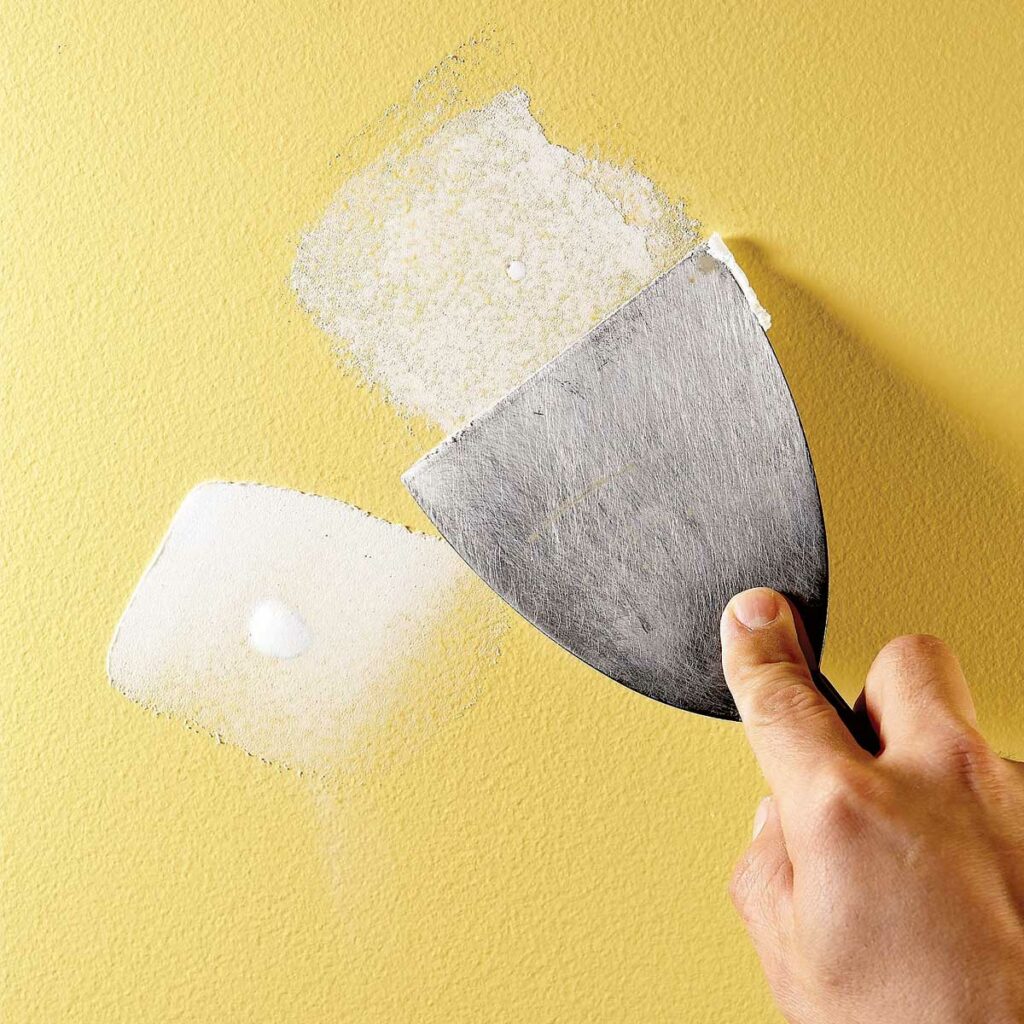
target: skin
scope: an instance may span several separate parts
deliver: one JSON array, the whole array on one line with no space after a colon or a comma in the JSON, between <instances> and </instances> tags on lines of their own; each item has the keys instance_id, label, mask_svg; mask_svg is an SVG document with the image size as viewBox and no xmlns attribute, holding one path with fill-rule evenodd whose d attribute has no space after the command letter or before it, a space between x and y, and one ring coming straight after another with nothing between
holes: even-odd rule
<instances>
[{"instance_id":1,"label":"skin","mask_svg":"<svg viewBox=\"0 0 1024 1024\"><path fill-rule=\"evenodd\" d=\"M886 645L871 665L857 709L868 715L882 742L877 758L859 748L811 681L793 608L776 592L759 588L734 597L722 615L723 667L752 747L771 790L755 816L755 837L734 872L730 893L750 935L779 1008L790 1024L1019 1024L1024 1021L1024 766L997 756L978 731L972 699L957 658L941 640L930 636L903 636Z\"/></svg>"}]
</instances>

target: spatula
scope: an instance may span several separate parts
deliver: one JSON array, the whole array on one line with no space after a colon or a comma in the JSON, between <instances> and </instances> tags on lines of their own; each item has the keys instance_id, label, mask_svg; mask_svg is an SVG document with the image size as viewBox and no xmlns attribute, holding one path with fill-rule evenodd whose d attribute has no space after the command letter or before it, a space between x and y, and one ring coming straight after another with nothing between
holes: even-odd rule
<instances>
[{"instance_id":1,"label":"spatula","mask_svg":"<svg viewBox=\"0 0 1024 1024\"><path fill-rule=\"evenodd\" d=\"M807 443L785 378L762 326L765 317L741 271L722 241L715 235L501 400L416 463L402 479L442 535L494 591L553 640L613 680L664 703L704 715L736 720L739 716L723 677L718 622L729 597L752 586L768 586L787 595L802 617L813 653L815 682L865 748L878 742L816 667L824 636L828 583L826 538L822 510Z\"/></svg>"}]
</instances>

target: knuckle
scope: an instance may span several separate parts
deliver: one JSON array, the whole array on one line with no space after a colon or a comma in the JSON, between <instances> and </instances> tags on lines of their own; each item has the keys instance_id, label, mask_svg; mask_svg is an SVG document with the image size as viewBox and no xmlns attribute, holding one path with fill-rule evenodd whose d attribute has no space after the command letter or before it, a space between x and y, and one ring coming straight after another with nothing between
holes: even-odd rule
<instances>
[{"instance_id":1,"label":"knuckle","mask_svg":"<svg viewBox=\"0 0 1024 1024\"><path fill-rule=\"evenodd\" d=\"M941 698L937 700L935 695L945 692L951 676L960 673L959 661L955 653L942 639L930 634L909 634L894 638L877 654L871 673L886 694L896 698L909 710L923 711L926 707L930 716L945 717L954 713Z\"/></svg>"},{"instance_id":2,"label":"knuckle","mask_svg":"<svg viewBox=\"0 0 1024 1024\"><path fill-rule=\"evenodd\" d=\"M883 648L883 653L887 653L901 657L915 657L940 655L944 656L951 653L947 644L940 638L934 635L925 633L917 633L898 636L889 641Z\"/></svg>"},{"instance_id":3,"label":"knuckle","mask_svg":"<svg viewBox=\"0 0 1024 1024\"><path fill-rule=\"evenodd\" d=\"M951 648L940 638L931 634L919 633L898 636L889 641L879 653L878 660L884 664L900 669L910 664L929 663L948 663L956 661L956 657Z\"/></svg>"},{"instance_id":4,"label":"knuckle","mask_svg":"<svg viewBox=\"0 0 1024 1024\"><path fill-rule=\"evenodd\" d=\"M942 762L945 769L955 780L965 784L973 790L992 780L1000 773L1003 766L1002 761L979 732L971 728L960 727L950 733L942 745Z\"/></svg>"},{"instance_id":5,"label":"knuckle","mask_svg":"<svg viewBox=\"0 0 1024 1024\"><path fill-rule=\"evenodd\" d=\"M765 908L769 900L770 891L777 883L783 868L781 861L777 861L773 868L766 871L765 866L752 850L747 852L737 864L730 879L729 888L730 899L741 918L748 925L759 921L765 917Z\"/></svg>"},{"instance_id":6,"label":"knuckle","mask_svg":"<svg viewBox=\"0 0 1024 1024\"><path fill-rule=\"evenodd\" d=\"M785 664L770 664L761 666L756 670L746 703L746 716L748 723L758 726L770 727L780 722L795 719L805 719L821 710L822 701L808 678L795 671L793 667Z\"/></svg>"},{"instance_id":7,"label":"knuckle","mask_svg":"<svg viewBox=\"0 0 1024 1024\"><path fill-rule=\"evenodd\" d=\"M747 919L747 908L749 903L751 890L750 881L750 866L748 857L743 857L735 868L729 881L729 895L732 903L743 919Z\"/></svg>"},{"instance_id":8,"label":"knuckle","mask_svg":"<svg viewBox=\"0 0 1024 1024\"><path fill-rule=\"evenodd\" d=\"M867 768L853 762L839 761L827 766L820 771L812 804L812 814L817 830L842 833L861 830L865 820L880 801L879 782Z\"/></svg>"}]
</instances>

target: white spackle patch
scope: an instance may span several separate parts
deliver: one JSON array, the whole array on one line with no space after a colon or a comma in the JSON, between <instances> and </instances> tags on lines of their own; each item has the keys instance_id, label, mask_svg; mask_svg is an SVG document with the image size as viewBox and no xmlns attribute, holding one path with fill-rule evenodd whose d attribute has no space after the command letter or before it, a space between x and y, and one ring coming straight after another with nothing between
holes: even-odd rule
<instances>
[{"instance_id":1,"label":"white spackle patch","mask_svg":"<svg viewBox=\"0 0 1024 1024\"><path fill-rule=\"evenodd\" d=\"M179 716L264 759L299 768L329 770L345 762L360 736L397 717L405 719L412 742L422 742L424 729L462 711L477 698L479 668L495 655L502 614L495 601L477 624L447 625L469 586L472 604L482 601L470 571L444 542L382 521L341 502L283 489L247 484L212 483L199 486L187 496L117 628L107 659L112 683L127 696L155 710ZM457 671L438 672L433 647L453 642L444 629L460 631L460 662Z\"/></svg>"},{"instance_id":2,"label":"white spackle patch","mask_svg":"<svg viewBox=\"0 0 1024 1024\"><path fill-rule=\"evenodd\" d=\"M487 408L686 253L696 241L695 224L638 172L552 146L531 114L526 93L516 90L500 94L485 107L455 116L411 152L388 152L343 185L320 223L302 238L291 279L301 303L359 369L393 401L452 430Z\"/></svg>"}]
</instances>

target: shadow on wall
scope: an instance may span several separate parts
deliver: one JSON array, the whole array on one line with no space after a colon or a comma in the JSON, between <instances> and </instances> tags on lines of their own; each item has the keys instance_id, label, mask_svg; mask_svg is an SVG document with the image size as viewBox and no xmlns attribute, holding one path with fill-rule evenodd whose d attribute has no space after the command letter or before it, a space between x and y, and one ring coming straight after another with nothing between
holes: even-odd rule
<instances>
[{"instance_id":1,"label":"shadow on wall","mask_svg":"<svg viewBox=\"0 0 1024 1024\"><path fill-rule=\"evenodd\" d=\"M829 624L822 666L849 698L854 696L875 652L889 637L906 632L931 632L943 637L958 651L974 693L983 730L1001 752L1024 759L1024 674L1018 666L1024 635L1018 618L1024 562L1019 533L1024 517L1024 496L998 469L992 444L922 391L878 361L865 343L808 287L774 269L769 255L750 239L732 238L728 242L773 317L772 341L796 399L812 452L827 523L831 574Z\"/></svg>"}]
</instances>

